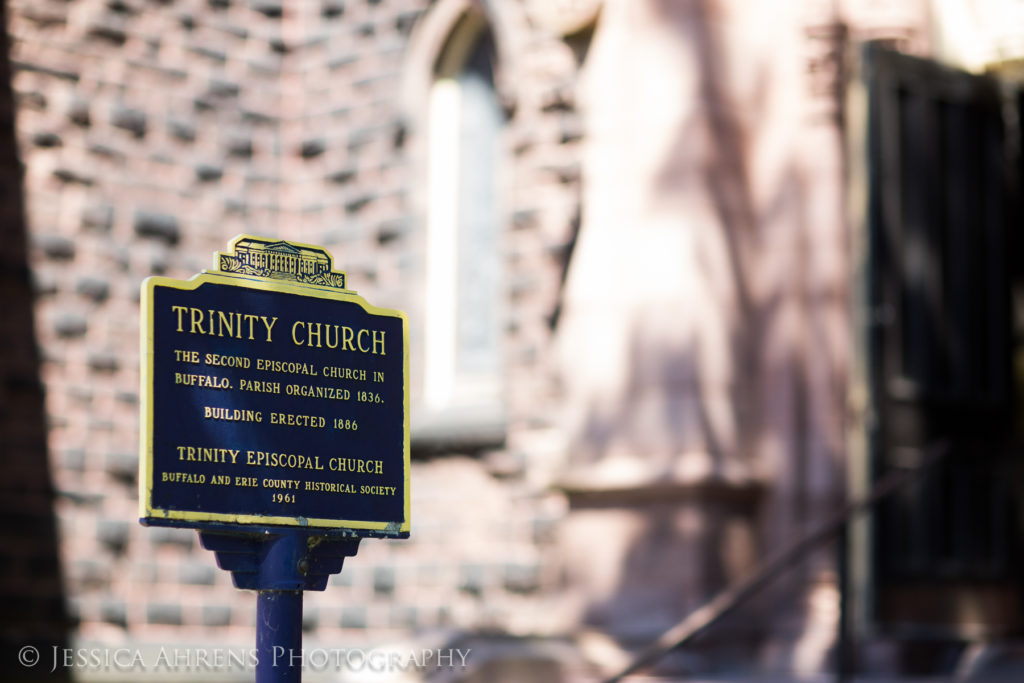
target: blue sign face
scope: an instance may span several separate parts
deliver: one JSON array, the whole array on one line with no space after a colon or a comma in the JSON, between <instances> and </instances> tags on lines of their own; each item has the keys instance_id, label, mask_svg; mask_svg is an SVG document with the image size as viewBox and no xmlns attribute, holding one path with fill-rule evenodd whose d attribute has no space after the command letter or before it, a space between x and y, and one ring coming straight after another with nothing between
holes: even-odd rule
<instances>
[{"instance_id":1,"label":"blue sign face","mask_svg":"<svg viewBox=\"0 0 1024 683\"><path fill-rule=\"evenodd\" d=\"M409 527L409 461L406 317L399 312L373 308L352 292L211 272L186 281L152 278L143 284L143 432L140 503L144 522L182 526L304 526L372 536L408 536Z\"/></svg>"}]
</instances>

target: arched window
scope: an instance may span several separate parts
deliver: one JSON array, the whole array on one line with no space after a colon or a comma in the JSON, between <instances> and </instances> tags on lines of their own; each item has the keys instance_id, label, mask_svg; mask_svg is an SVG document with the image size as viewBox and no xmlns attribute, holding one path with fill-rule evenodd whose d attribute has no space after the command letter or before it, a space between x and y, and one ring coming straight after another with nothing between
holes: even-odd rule
<instances>
[{"instance_id":1,"label":"arched window","mask_svg":"<svg viewBox=\"0 0 1024 683\"><path fill-rule=\"evenodd\" d=\"M477 15L467 14L456 24L437 60L427 99L425 287L422 409L438 438L447 439L476 435L494 439L503 429L503 367L502 340L504 329L501 186L503 113L495 86L495 47L491 32Z\"/></svg>"}]
</instances>

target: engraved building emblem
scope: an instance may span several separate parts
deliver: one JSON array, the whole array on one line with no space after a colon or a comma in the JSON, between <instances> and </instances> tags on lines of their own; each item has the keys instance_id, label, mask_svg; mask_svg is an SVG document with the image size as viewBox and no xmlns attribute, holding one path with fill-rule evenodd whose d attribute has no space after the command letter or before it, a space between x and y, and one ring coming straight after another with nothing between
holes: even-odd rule
<instances>
[{"instance_id":1,"label":"engraved building emblem","mask_svg":"<svg viewBox=\"0 0 1024 683\"><path fill-rule=\"evenodd\" d=\"M249 237L240 237L230 244L230 252L217 252L216 270L226 273L262 277L342 289L346 289L346 276L344 272L334 271L331 255L324 249L281 240L273 241Z\"/></svg>"}]
</instances>

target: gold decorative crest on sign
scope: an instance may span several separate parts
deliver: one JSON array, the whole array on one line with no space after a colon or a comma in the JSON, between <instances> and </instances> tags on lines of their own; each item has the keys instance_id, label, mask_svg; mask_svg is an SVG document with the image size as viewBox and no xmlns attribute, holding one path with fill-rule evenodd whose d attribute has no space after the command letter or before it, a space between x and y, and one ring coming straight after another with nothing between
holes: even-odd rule
<instances>
[{"instance_id":1,"label":"gold decorative crest on sign","mask_svg":"<svg viewBox=\"0 0 1024 683\"><path fill-rule=\"evenodd\" d=\"M235 238L229 245L230 252L217 252L215 262L215 269L226 274L260 277L342 289L346 289L346 272L334 271L332 257L325 249L283 240L268 240L244 235Z\"/></svg>"}]
</instances>

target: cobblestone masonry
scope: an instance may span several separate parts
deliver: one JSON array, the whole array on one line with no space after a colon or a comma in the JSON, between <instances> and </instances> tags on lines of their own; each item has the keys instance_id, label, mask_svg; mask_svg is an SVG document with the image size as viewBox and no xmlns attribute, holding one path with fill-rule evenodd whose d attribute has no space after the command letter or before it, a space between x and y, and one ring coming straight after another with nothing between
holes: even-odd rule
<instances>
[{"instance_id":1,"label":"cobblestone masonry","mask_svg":"<svg viewBox=\"0 0 1024 683\"><path fill-rule=\"evenodd\" d=\"M253 638L254 596L236 591L189 531L140 528L137 517L138 287L152 273L185 278L210 265L211 254L237 233L246 232L321 244L331 250L357 290L375 304L417 311L423 307L406 284L417 276L421 216L413 215L409 194L414 183L407 147L410 122L399 93L407 41L429 3L416 0L374 2L35 1L10 3L19 142L26 160L27 211L52 465L62 541L61 556L69 607L81 638L116 641L127 633L140 640L191 639L210 633L244 644ZM530 426L550 389L544 350L558 287L561 254L572 235L578 177L578 125L563 92L575 76L571 50L554 35L537 34L509 37L526 50L507 146L517 162L507 244L512 296L517 302L510 325L509 369L521 377L509 399L514 430L505 451L414 465L414 536L404 543L368 542L326 593L307 598L311 637L347 640L429 628L508 626L533 632L543 602L558 585L558 571L544 551L562 507L516 464L524 456L521 442L551 425Z\"/></svg>"}]
</instances>

